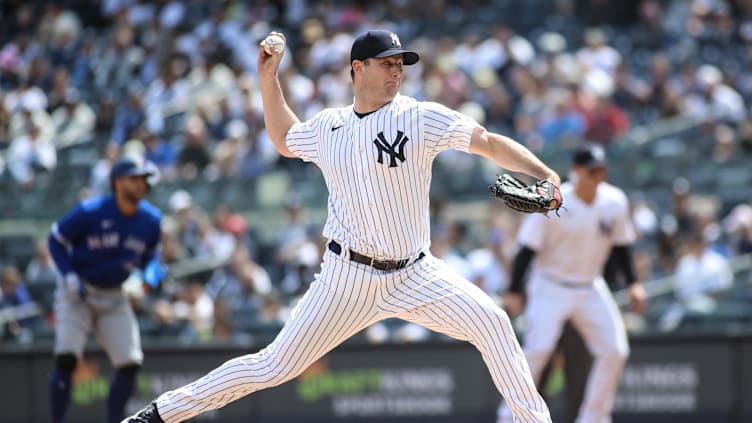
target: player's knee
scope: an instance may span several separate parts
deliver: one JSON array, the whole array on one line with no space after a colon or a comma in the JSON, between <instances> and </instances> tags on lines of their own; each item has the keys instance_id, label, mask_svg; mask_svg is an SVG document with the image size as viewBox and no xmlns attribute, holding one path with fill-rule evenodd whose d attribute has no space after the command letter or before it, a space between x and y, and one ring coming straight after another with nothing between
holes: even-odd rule
<instances>
[{"instance_id":1,"label":"player's knee","mask_svg":"<svg viewBox=\"0 0 752 423\"><path fill-rule=\"evenodd\" d=\"M531 366L534 365L538 367L542 367L550 358L554 349L543 345L526 345L524 350L526 359Z\"/></svg>"},{"instance_id":2,"label":"player's knee","mask_svg":"<svg viewBox=\"0 0 752 423\"><path fill-rule=\"evenodd\" d=\"M595 358L607 361L613 365L621 364L625 362L628 358L629 352L628 348L624 347L614 346L609 346L601 349L594 354Z\"/></svg>"},{"instance_id":3,"label":"player's knee","mask_svg":"<svg viewBox=\"0 0 752 423\"><path fill-rule=\"evenodd\" d=\"M135 363L130 363L121 366L117 368L116 372L117 372L123 376L131 378L134 378L140 369L142 365Z\"/></svg>"},{"instance_id":4,"label":"player's knee","mask_svg":"<svg viewBox=\"0 0 752 423\"><path fill-rule=\"evenodd\" d=\"M64 354L59 354L55 356L55 364L58 369L65 371L72 372L75 368L77 364L77 358L75 354L69 353L62 353Z\"/></svg>"}]
</instances>

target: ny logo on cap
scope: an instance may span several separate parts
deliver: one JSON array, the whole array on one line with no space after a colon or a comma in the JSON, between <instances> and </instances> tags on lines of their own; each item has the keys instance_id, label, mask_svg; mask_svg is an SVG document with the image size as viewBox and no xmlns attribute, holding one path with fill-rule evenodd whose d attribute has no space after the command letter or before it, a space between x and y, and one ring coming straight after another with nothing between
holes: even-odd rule
<instances>
[{"instance_id":1,"label":"ny logo on cap","mask_svg":"<svg viewBox=\"0 0 752 423\"><path fill-rule=\"evenodd\" d=\"M393 33L391 33L391 37L392 43L394 47L400 47L401 49L401 43L397 34Z\"/></svg>"}]
</instances>

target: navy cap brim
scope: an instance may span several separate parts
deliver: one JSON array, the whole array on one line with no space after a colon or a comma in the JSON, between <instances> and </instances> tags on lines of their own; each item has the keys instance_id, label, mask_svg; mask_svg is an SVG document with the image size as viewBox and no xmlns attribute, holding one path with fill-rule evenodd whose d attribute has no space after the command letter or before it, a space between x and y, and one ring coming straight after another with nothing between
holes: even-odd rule
<instances>
[{"instance_id":1,"label":"navy cap brim","mask_svg":"<svg viewBox=\"0 0 752 423\"><path fill-rule=\"evenodd\" d=\"M418 62L420 58L416 52L400 49L388 49L373 57L376 58L383 58L392 56L402 54L403 58L403 65L412 65Z\"/></svg>"}]
</instances>

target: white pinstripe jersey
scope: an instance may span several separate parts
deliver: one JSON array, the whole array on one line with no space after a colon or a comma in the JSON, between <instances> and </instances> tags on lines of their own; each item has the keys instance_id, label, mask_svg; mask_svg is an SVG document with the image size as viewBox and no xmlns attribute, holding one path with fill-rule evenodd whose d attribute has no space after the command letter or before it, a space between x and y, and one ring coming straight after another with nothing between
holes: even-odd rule
<instances>
[{"instance_id":1,"label":"white pinstripe jersey","mask_svg":"<svg viewBox=\"0 0 752 423\"><path fill-rule=\"evenodd\" d=\"M433 159L440 152L449 148L468 151L472 132L479 124L470 117L433 102L422 102L398 94L391 102L361 119L353 111L353 106L325 109L307 121L293 125L287 133L286 140L288 148L301 159L312 162L321 169L329 192L327 220L323 232L325 237L337 240L346 247L372 257L396 259L412 256L430 246L429 192Z\"/></svg>"},{"instance_id":2,"label":"white pinstripe jersey","mask_svg":"<svg viewBox=\"0 0 752 423\"><path fill-rule=\"evenodd\" d=\"M633 243L636 237L631 221L627 196L622 190L606 182L602 182L598 185L595 199L589 205L578 198L571 183L567 182L561 185L561 193L566 203L558 218L548 218L541 214L531 214L524 219L518 233L518 242L536 251L533 272L537 272L571 282L589 282L601 275L611 249L615 245L627 245Z\"/></svg>"}]
</instances>

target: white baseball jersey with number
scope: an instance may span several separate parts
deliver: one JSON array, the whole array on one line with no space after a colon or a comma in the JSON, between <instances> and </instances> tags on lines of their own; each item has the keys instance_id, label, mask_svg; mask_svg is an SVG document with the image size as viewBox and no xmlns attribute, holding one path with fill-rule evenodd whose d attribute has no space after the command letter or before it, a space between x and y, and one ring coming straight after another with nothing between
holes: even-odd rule
<instances>
[{"instance_id":1,"label":"white baseball jersey with number","mask_svg":"<svg viewBox=\"0 0 752 423\"><path fill-rule=\"evenodd\" d=\"M329 191L328 214L324 235L341 245L341 254L327 249L319 273L274 341L260 352L232 359L195 382L162 395L157 400L158 411L166 422L179 422L261 389L272 387L294 378L319 358L351 336L379 320L396 317L418 324L458 339L472 342L480 351L496 386L510 404L519 422L550 422L548 409L537 391L507 315L476 286L449 269L442 261L430 255L429 194L432 162L438 153L449 148L468 151L472 130L479 126L474 120L438 104L422 102L399 95L392 102L363 117L358 117L351 107L326 109L308 121L293 125L287 135L288 148L300 158L315 163L322 171ZM373 258L386 259L405 259L407 266L396 270L381 270L351 260L351 251Z\"/></svg>"},{"instance_id":2,"label":"white baseball jersey with number","mask_svg":"<svg viewBox=\"0 0 752 423\"><path fill-rule=\"evenodd\" d=\"M518 243L536 251L532 264L525 315L528 324L524 335L525 353L534 379L538 382L547 363L558 342L564 323L570 319L582 336L594 359L579 413L577 423L609 423L615 394L629 350L626 334L621 315L602 276L603 269L613 245L630 245L636 237L630 219L627 196L619 188L604 182L599 184L593 203L586 203L577 197L572 184L566 183L561 186L565 207L560 210L561 217L547 217L540 214L529 215L523 221L518 234ZM505 411L502 406L499 422L506 422Z\"/></svg>"}]
</instances>

